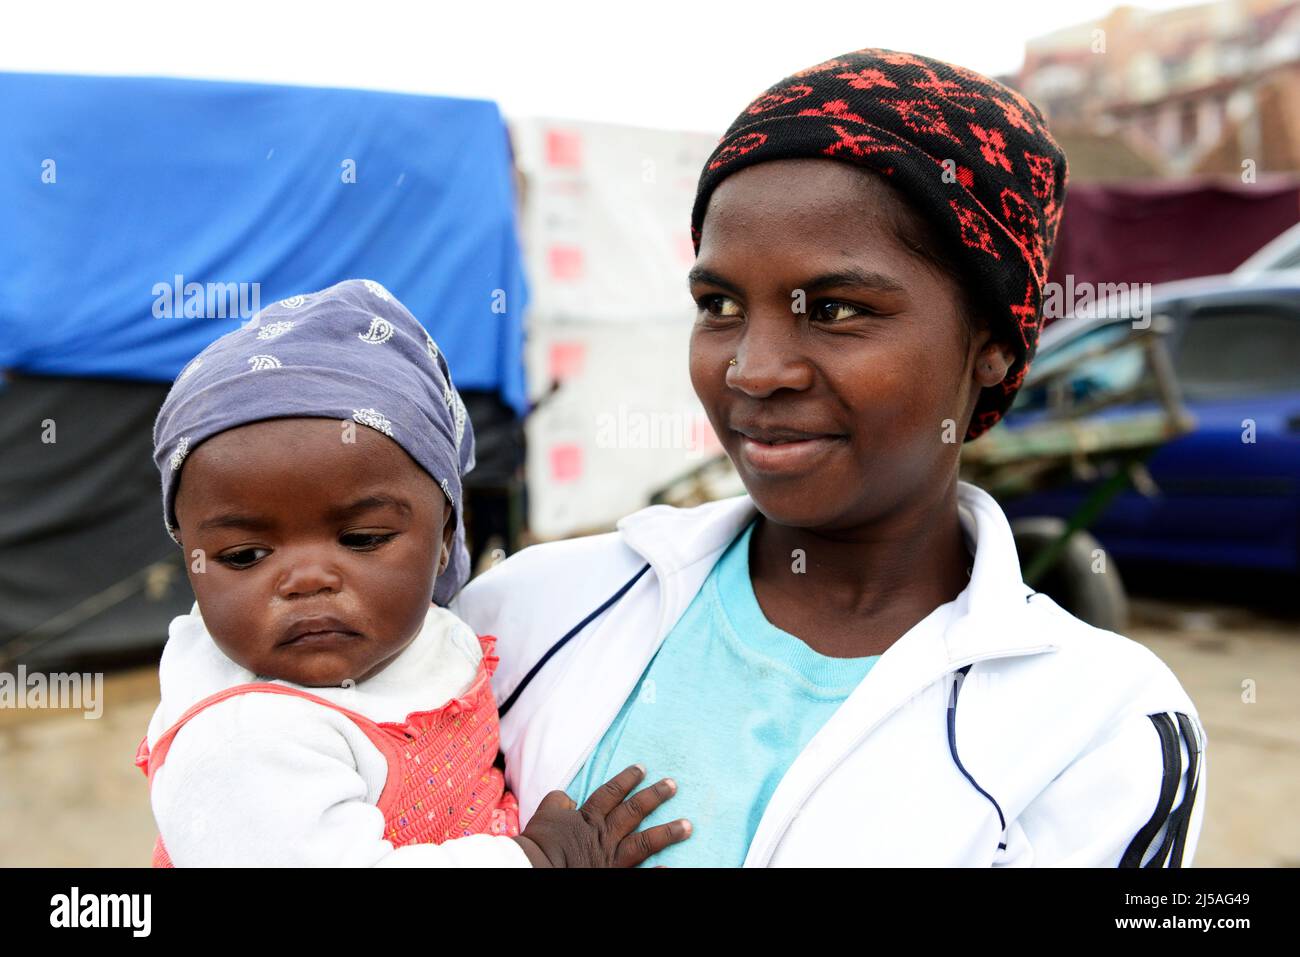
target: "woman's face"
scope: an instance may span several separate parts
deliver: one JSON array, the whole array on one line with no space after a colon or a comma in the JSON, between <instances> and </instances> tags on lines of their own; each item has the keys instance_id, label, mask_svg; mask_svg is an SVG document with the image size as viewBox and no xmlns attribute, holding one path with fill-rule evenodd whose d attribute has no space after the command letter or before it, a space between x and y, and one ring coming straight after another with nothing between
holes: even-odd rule
<instances>
[{"instance_id":1,"label":"woman's face","mask_svg":"<svg viewBox=\"0 0 1300 957\"><path fill-rule=\"evenodd\" d=\"M832 160L802 159L764 162L726 177L712 194L690 283L699 311L691 340L690 377L713 427L760 510L778 524L832 530L869 524L908 503L927 500L938 504L954 479L959 447L981 385L972 367L988 333L968 338L960 296L954 284L901 243L892 224L910 213L875 175Z\"/></svg>"},{"instance_id":2,"label":"woman's face","mask_svg":"<svg viewBox=\"0 0 1300 957\"><path fill-rule=\"evenodd\" d=\"M400 653L419 632L430 606L436 577L445 565L454 526L451 509L438 485L394 441L367 427L319 417L261 421L224 432L198 445L185 460L174 504L192 584L206 627L226 656L257 674L311 686L330 686L371 677Z\"/></svg>"}]
</instances>

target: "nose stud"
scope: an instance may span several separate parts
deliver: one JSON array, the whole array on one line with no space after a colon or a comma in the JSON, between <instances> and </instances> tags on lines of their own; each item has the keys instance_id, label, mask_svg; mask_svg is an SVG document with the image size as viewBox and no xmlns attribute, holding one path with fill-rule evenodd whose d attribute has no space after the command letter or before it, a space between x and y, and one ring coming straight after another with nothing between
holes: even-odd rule
<instances>
[{"instance_id":1,"label":"nose stud","mask_svg":"<svg viewBox=\"0 0 1300 957\"><path fill-rule=\"evenodd\" d=\"M737 364L737 359L733 357L729 360L728 365L731 366L736 366Z\"/></svg>"}]
</instances>

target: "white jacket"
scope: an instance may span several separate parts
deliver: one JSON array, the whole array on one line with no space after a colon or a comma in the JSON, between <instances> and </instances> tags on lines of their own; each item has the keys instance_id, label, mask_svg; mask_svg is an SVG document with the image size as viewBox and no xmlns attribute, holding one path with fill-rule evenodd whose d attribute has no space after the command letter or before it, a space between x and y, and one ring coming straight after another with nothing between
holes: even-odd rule
<instances>
[{"instance_id":1,"label":"white jacket","mask_svg":"<svg viewBox=\"0 0 1300 957\"><path fill-rule=\"evenodd\" d=\"M788 768L764 812L744 866L1185 866L1192 863L1205 803L1205 737L1195 707L1171 671L1150 650L1122 636L1089 626L1024 584L1008 522L997 503L981 489L959 482L959 516L975 557L968 588L894 643ZM525 825L546 792L567 787L635 687L640 676L731 540L756 513L752 499L742 496L688 509L654 506L625 517L616 532L526 548L469 584L450 607L480 634L496 635L500 663L493 682L502 711L501 736L508 785L519 799ZM575 628L617 594L612 604L579 629ZM543 661L558 640L572 631L571 639Z\"/></svg>"}]
</instances>

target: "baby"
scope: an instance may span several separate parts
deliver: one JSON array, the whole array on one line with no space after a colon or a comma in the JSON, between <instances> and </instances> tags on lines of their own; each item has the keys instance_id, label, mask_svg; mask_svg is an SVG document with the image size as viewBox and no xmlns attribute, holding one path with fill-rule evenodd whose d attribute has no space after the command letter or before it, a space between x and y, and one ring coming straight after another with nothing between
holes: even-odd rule
<instances>
[{"instance_id":1,"label":"baby","mask_svg":"<svg viewBox=\"0 0 1300 957\"><path fill-rule=\"evenodd\" d=\"M560 790L549 794L520 834L519 808L498 765L498 716L490 679L498 661L491 636L478 636L443 606L468 579L461 478L474 464L473 433L443 357L420 323L377 282L349 280L314 294L286 299L210 345L180 373L160 411L153 434L168 532L184 549L196 605L172 622L160 665L161 699L135 760L148 777L159 837L153 853L155 866L633 866L691 833L684 820L637 832L638 824L676 790L669 778L632 795L645 772L636 764L615 777L580 809Z\"/></svg>"}]
</instances>

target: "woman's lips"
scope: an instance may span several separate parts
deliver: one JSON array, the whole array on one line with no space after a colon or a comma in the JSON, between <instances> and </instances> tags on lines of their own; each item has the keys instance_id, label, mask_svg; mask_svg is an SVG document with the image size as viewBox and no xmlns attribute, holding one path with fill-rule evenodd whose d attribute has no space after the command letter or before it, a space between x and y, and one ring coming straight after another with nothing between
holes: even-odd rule
<instances>
[{"instance_id":1,"label":"woman's lips","mask_svg":"<svg viewBox=\"0 0 1300 957\"><path fill-rule=\"evenodd\" d=\"M777 475L801 473L815 465L816 461L844 441L844 437L836 435L820 435L801 438L766 441L740 433L740 455L746 466L755 472Z\"/></svg>"}]
</instances>

